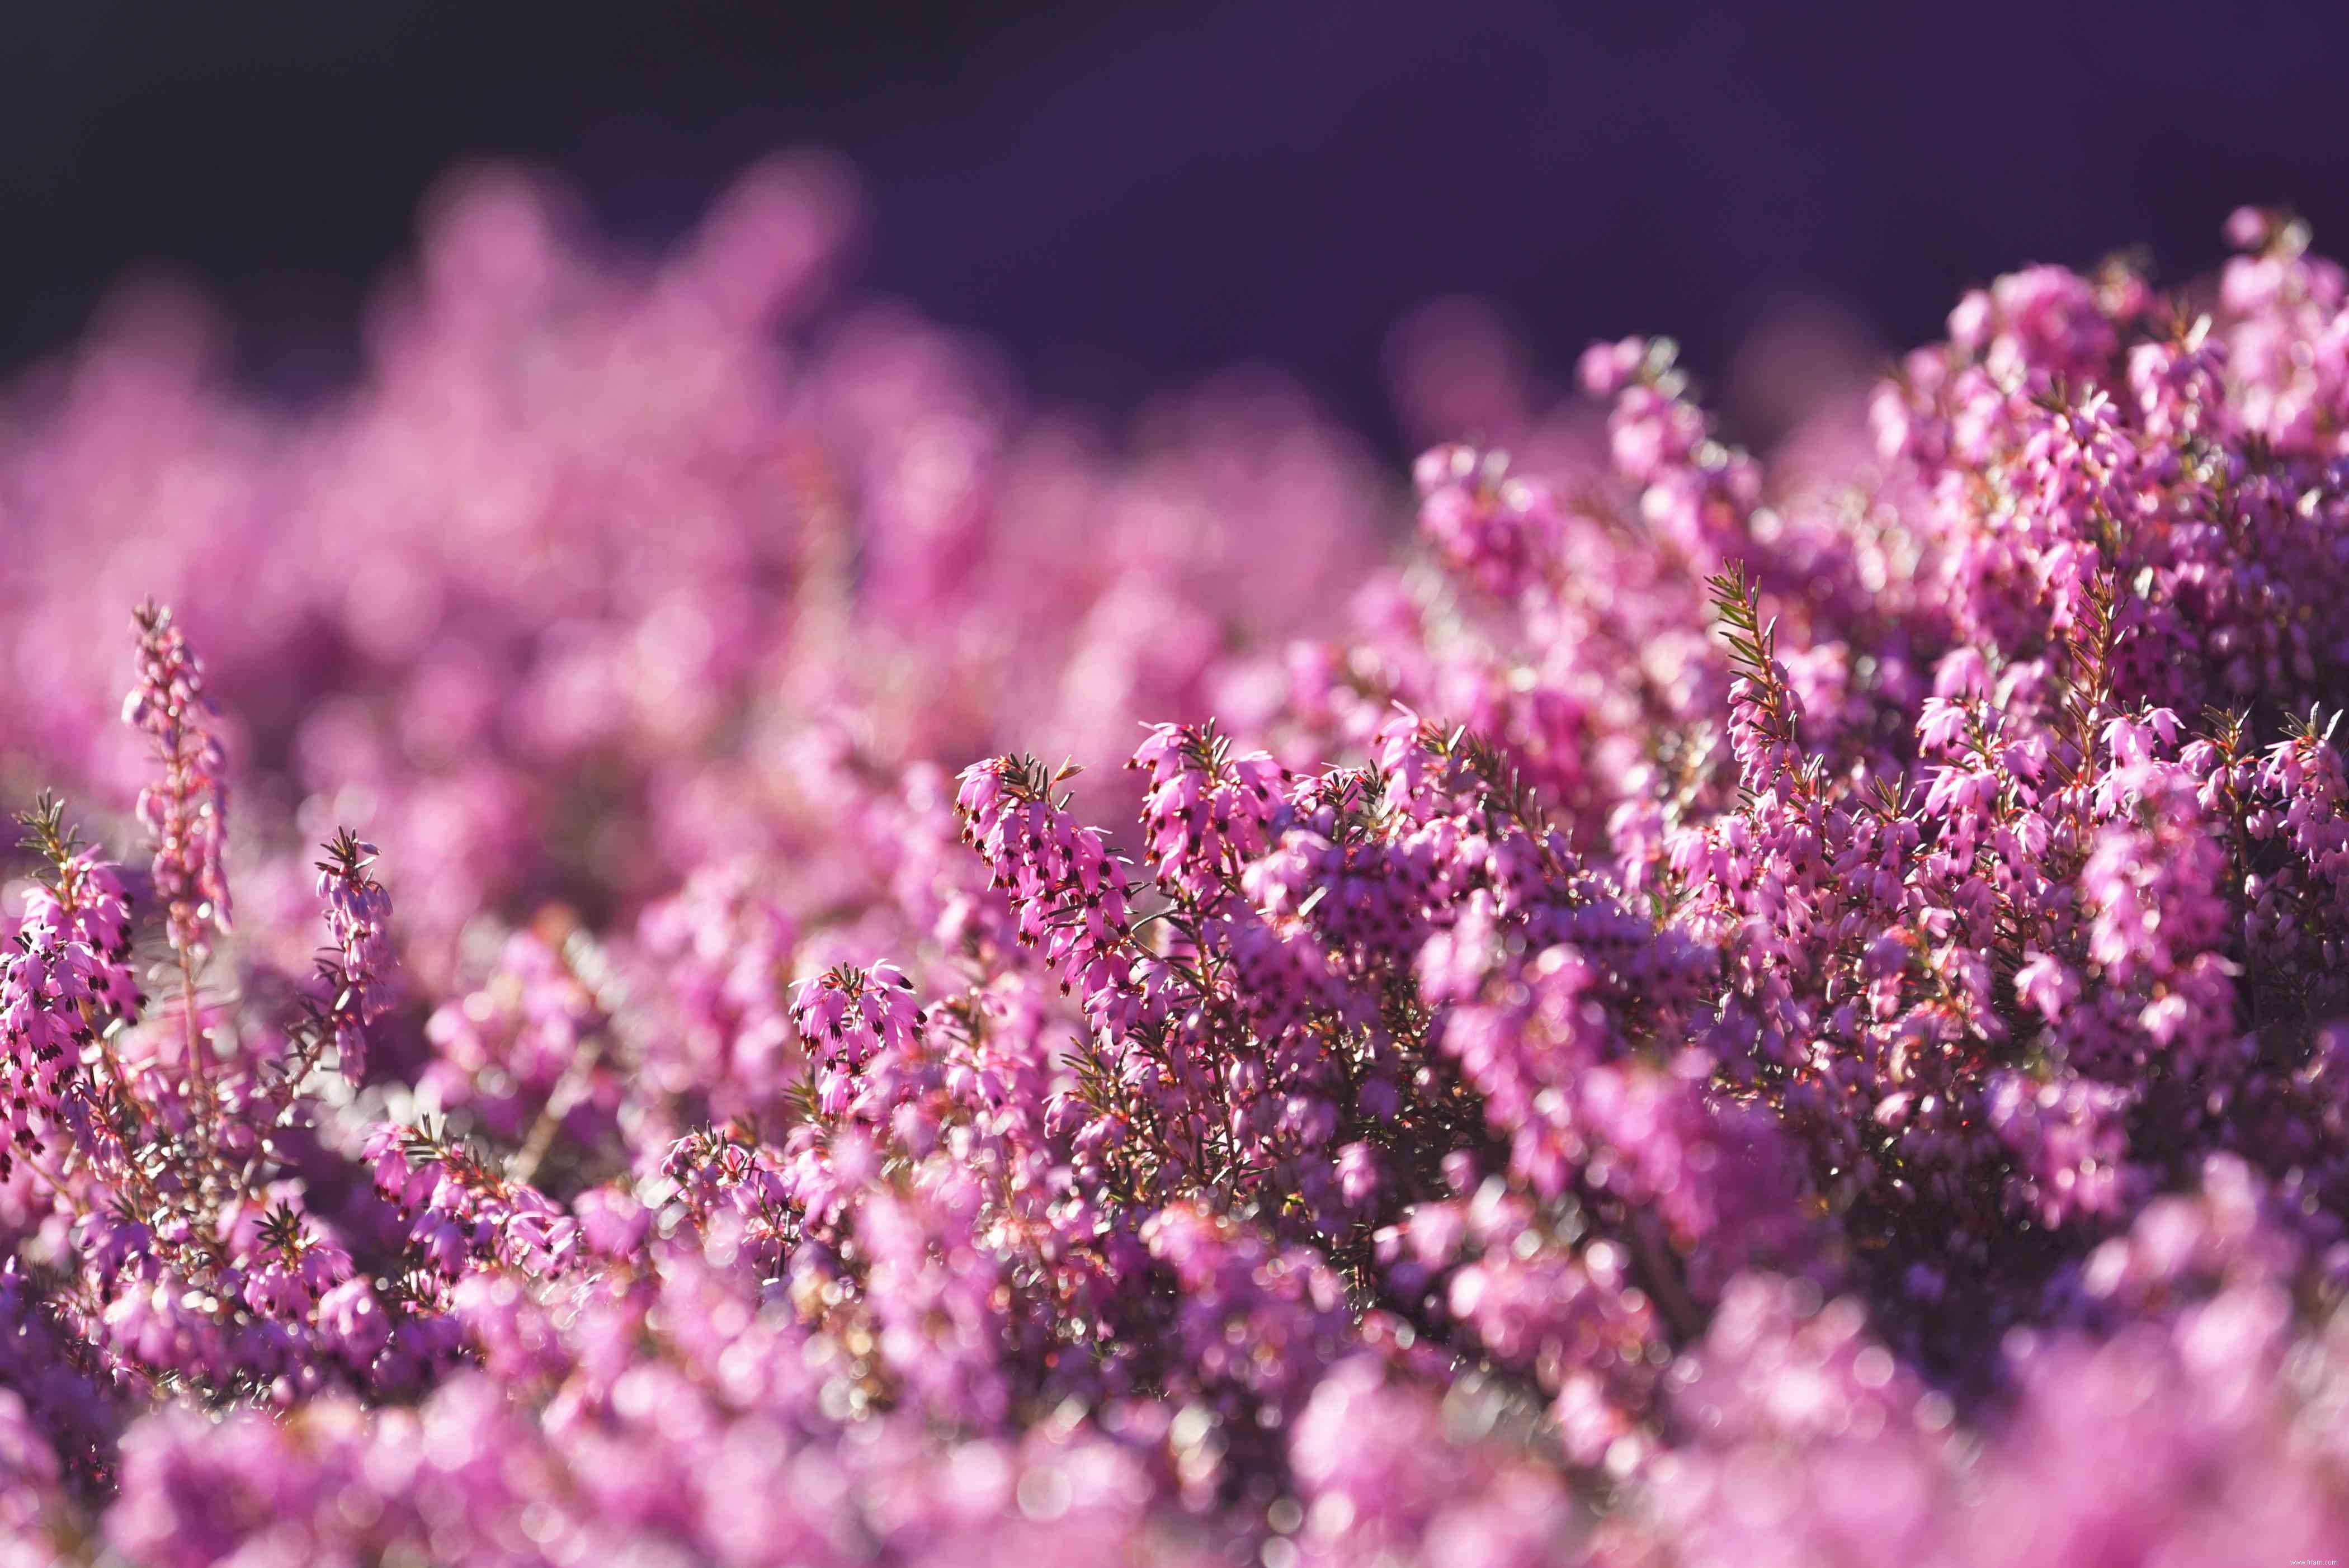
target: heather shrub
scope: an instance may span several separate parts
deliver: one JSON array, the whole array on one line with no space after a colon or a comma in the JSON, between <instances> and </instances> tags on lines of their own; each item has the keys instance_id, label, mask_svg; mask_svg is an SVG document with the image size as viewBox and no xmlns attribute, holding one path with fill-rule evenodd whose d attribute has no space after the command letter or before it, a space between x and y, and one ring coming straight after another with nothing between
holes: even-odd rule
<instances>
[{"instance_id":1,"label":"heather shrub","mask_svg":"<svg viewBox=\"0 0 2349 1568\"><path fill-rule=\"evenodd\" d=\"M2294 221L2247 210L2216 284L2166 294L2131 269L2030 268L1971 294L1866 397L1826 397L1770 452L1742 450L1658 338L1596 346L1568 395L1396 473L1278 384L1219 382L1112 432L1029 406L982 348L830 281L851 202L828 167L788 160L756 172L667 257L608 253L526 181L485 177L448 204L378 305L357 384L304 408L256 402L218 372L198 306L135 301L0 405L0 769L25 828L0 916L0 1563L152 1565L949 1563L2267 1563L2335 1553L2349 1526L2349 787L2334 731L2349 671L2349 301Z\"/></svg>"}]
</instances>

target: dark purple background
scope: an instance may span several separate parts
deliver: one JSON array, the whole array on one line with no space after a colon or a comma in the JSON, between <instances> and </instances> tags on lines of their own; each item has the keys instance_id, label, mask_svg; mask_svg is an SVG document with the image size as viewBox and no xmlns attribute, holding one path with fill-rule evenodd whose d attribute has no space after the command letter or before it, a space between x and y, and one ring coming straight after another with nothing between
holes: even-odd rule
<instances>
[{"instance_id":1,"label":"dark purple background","mask_svg":"<svg viewBox=\"0 0 2349 1568\"><path fill-rule=\"evenodd\" d=\"M610 5L75 4L14 5L0 50L0 359L14 362L70 338L106 282L137 261L170 259L224 293L245 326L244 369L260 382L299 389L348 366L350 317L367 279L408 245L416 202L435 174L466 153L522 153L574 172L616 230L650 241L686 223L727 172L766 147L816 139L851 155L871 197L862 277L1000 341L1046 395L1112 406L1241 359L1277 363L1385 438L1380 355L1399 319L1434 294L1496 297L1553 366L1596 335L1669 329L1716 370L1745 331L1795 297L1843 299L1887 341L1929 335L1960 287L2030 259L2086 263L2118 246L2148 244L2174 280L2214 263L2222 215L2241 200L2288 202L2315 220L2320 245L2349 247L2349 5L1982 3L1866 6L1337 3L1047 8L978 16L925 5L776 6L688 0Z\"/></svg>"}]
</instances>

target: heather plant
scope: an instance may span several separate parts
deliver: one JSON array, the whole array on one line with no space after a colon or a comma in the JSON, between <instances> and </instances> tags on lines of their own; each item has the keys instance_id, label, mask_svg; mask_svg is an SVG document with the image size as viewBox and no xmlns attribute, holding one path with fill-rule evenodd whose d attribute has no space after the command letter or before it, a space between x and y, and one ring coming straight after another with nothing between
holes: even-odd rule
<instances>
[{"instance_id":1,"label":"heather plant","mask_svg":"<svg viewBox=\"0 0 2349 1568\"><path fill-rule=\"evenodd\" d=\"M2288 215L2241 212L2216 287L2168 295L2130 267L2027 269L1972 294L1863 401L1826 399L1774 451L1744 451L1660 338L1597 345L1575 395L1516 418L1516 449L1440 445L1397 483L1288 392L1231 382L1165 405L1119 438L1025 407L980 348L827 283L847 197L821 165L764 169L657 263L601 252L529 185L492 176L452 199L379 308L362 378L308 409L255 405L206 367L205 326L183 304L129 307L0 407L0 645L21 676L0 718L0 782L25 781L23 840L0 918L0 1563L2263 1563L2333 1554L2349 1532L2349 782L2335 732L2349 675L2349 289Z\"/></svg>"}]
</instances>

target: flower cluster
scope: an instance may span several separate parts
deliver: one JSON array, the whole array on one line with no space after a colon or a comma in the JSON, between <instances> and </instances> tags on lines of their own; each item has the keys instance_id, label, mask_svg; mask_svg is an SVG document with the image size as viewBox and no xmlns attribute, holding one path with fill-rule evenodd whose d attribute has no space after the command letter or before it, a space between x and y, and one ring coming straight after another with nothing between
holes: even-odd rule
<instances>
[{"instance_id":1,"label":"flower cluster","mask_svg":"<svg viewBox=\"0 0 2349 1568\"><path fill-rule=\"evenodd\" d=\"M317 862L317 893L326 906L326 923L336 952L319 963L320 977L331 997L323 1016L330 1023L343 1074L354 1083L365 1078L367 1029L388 1006L388 984L394 961L389 927L389 895L368 870L379 851L371 844L357 840L346 828L325 847L327 859Z\"/></svg>"},{"instance_id":2,"label":"flower cluster","mask_svg":"<svg viewBox=\"0 0 2349 1568\"><path fill-rule=\"evenodd\" d=\"M137 814L154 840L153 872L157 897L167 911L169 938L175 952L201 960L206 926L228 929L231 907L222 860L226 839L226 758L213 733L201 661L191 652L169 609L149 602L138 609L139 684L125 696L123 719L153 739L160 776L140 794Z\"/></svg>"},{"instance_id":3,"label":"flower cluster","mask_svg":"<svg viewBox=\"0 0 2349 1568\"><path fill-rule=\"evenodd\" d=\"M1600 344L1556 404L1496 411L1513 450L1444 445L1418 460L1415 535L1370 460L1288 392L1229 384L1160 407L1123 441L1023 405L978 348L825 282L848 210L837 173L804 160L764 168L657 264L597 253L526 183L487 175L446 203L348 395L306 411L251 403L206 368L203 325L180 305L126 305L34 396L0 406L0 492L25 570L0 573L0 776L68 786L119 864L41 798L0 904L0 1563L1078 1563L1462 1565L2292 1561L2349 1535L2349 767L2336 736L2349 656L2349 285L2284 214L2238 214L2239 255L2192 310L2127 266L2027 269L1975 293L1870 396L1828 395L1770 451L1732 443L1664 339ZM126 705L142 755L105 717L125 659L85 632L144 586Z\"/></svg>"}]
</instances>

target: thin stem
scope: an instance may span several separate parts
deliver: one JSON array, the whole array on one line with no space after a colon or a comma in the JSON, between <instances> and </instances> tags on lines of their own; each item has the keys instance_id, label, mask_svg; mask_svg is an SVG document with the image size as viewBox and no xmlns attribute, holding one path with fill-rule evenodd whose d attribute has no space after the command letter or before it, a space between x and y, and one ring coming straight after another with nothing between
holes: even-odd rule
<instances>
[{"instance_id":1,"label":"thin stem","mask_svg":"<svg viewBox=\"0 0 2349 1568\"><path fill-rule=\"evenodd\" d=\"M1686 1290L1676 1258L1668 1245L1651 1233L1648 1216L1640 1216L1626 1228L1637 1270L1649 1287L1650 1295L1683 1345L1692 1344L1702 1337L1704 1326L1703 1315Z\"/></svg>"},{"instance_id":2,"label":"thin stem","mask_svg":"<svg viewBox=\"0 0 2349 1568\"><path fill-rule=\"evenodd\" d=\"M216 1100L205 1060L202 1035L198 1019L194 967L186 949L179 949L178 953L181 986L181 997L185 1043L191 1079L200 1101L208 1111L216 1109Z\"/></svg>"},{"instance_id":3,"label":"thin stem","mask_svg":"<svg viewBox=\"0 0 2349 1568\"><path fill-rule=\"evenodd\" d=\"M65 1199L67 1192L66 1182L61 1175L52 1171L29 1150L19 1148L13 1151L16 1158L26 1165L32 1171L48 1183L58 1199Z\"/></svg>"},{"instance_id":4,"label":"thin stem","mask_svg":"<svg viewBox=\"0 0 2349 1568\"><path fill-rule=\"evenodd\" d=\"M101 1055L110 1078L127 1104L140 1121L152 1126L156 1120L154 1113L137 1090L133 1078L122 1063L110 1038L102 1038L100 1042Z\"/></svg>"},{"instance_id":5,"label":"thin stem","mask_svg":"<svg viewBox=\"0 0 2349 1568\"><path fill-rule=\"evenodd\" d=\"M533 1181L563 1120L585 1090L586 1081L600 1059L604 1037L601 1030L590 1035L551 1091L523 1147L508 1165L507 1179L513 1183L526 1184Z\"/></svg>"}]
</instances>

